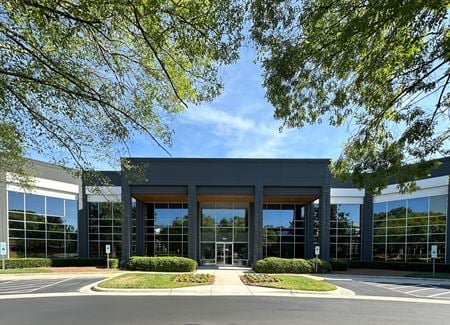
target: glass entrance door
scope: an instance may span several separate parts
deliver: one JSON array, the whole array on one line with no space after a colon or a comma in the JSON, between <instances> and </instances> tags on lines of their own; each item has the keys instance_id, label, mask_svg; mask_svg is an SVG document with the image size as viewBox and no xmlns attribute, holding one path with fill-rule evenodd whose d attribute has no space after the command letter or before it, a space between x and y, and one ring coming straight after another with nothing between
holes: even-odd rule
<instances>
[{"instance_id":1,"label":"glass entrance door","mask_svg":"<svg viewBox=\"0 0 450 325\"><path fill-rule=\"evenodd\" d=\"M233 245L234 244L230 243L217 242L216 245L216 264L219 265L233 265Z\"/></svg>"}]
</instances>

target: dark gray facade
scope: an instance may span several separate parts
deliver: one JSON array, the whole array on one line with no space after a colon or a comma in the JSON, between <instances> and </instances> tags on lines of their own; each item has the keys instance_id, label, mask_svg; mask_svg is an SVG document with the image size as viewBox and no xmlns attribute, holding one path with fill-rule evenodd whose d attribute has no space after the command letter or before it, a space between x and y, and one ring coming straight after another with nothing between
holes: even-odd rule
<instances>
[{"instance_id":1,"label":"dark gray facade","mask_svg":"<svg viewBox=\"0 0 450 325\"><path fill-rule=\"evenodd\" d=\"M319 159L175 159L144 159L128 159L137 171L128 177L124 176L121 183L124 214L122 236L122 257L125 261L130 257L131 247L131 197L136 198L139 207L142 203L150 203L152 198L177 195L186 198L188 205L189 231L189 257L199 260L200 248L199 230L200 226L199 203L204 200L199 197L232 201L236 198L246 199L250 205L249 226L250 230L249 253L248 259L250 264L262 257L262 224L263 204L271 200L298 199L298 203L309 204L318 199L320 203L319 209L320 223L320 240L322 258L329 259L328 225L330 188L330 178L328 168L329 160ZM307 250L305 254L309 256L313 254L313 241L312 234L308 234L305 239ZM306 220L312 219L312 212L310 208L306 214ZM138 209L137 220L142 220L142 210Z\"/></svg>"}]
</instances>

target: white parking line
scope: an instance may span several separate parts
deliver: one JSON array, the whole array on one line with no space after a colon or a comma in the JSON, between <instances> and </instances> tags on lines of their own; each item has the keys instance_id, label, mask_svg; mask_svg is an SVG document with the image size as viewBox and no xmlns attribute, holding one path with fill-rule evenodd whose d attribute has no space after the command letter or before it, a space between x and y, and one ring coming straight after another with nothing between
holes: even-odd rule
<instances>
[{"instance_id":1,"label":"white parking line","mask_svg":"<svg viewBox=\"0 0 450 325\"><path fill-rule=\"evenodd\" d=\"M445 295L450 294L450 292L448 289L447 291L436 294L435 294L428 296L428 298L432 298Z\"/></svg>"},{"instance_id":2,"label":"white parking line","mask_svg":"<svg viewBox=\"0 0 450 325\"><path fill-rule=\"evenodd\" d=\"M72 278L68 278L57 282L49 284L43 286L30 291L29 292L29 293L39 290L58 284L74 279Z\"/></svg>"},{"instance_id":3,"label":"white parking line","mask_svg":"<svg viewBox=\"0 0 450 325\"><path fill-rule=\"evenodd\" d=\"M37 280L14 280L5 282L0 284L0 294L23 293L31 293L48 287L53 286L66 281L72 280L74 278L67 278L63 279L53 279L41 280L43 279Z\"/></svg>"},{"instance_id":4,"label":"white parking line","mask_svg":"<svg viewBox=\"0 0 450 325\"><path fill-rule=\"evenodd\" d=\"M404 293L408 294L417 293L415 292L420 292L428 290L437 289L436 287L426 287L428 288L423 288L415 290L404 292Z\"/></svg>"}]
</instances>

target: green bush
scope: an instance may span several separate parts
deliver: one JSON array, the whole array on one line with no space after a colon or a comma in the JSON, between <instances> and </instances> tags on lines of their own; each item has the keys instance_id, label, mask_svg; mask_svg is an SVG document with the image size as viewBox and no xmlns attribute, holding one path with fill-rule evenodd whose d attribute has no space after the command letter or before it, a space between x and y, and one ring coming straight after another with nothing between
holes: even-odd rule
<instances>
[{"instance_id":1,"label":"green bush","mask_svg":"<svg viewBox=\"0 0 450 325\"><path fill-rule=\"evenodd\" d=\"M349 268L358 268L379 269L400 270L405 271L428 272L432 272L432 263L415 263L395 262L373 261L357 261L353 260L349 262ZM436 263L436 272L450 272L450 264Z\"/></svg>"},{"instance_id":2,"label":"green bush","mask_svg":"<svg viewBox=\"0 0 450 325\"><path fill-rule=\"evenodd\" d=\"M52 263L51 259L45 258L12 258L5 260L5 268L8 269L33 268L40 267L49 267L53 264Z\"/></svg>"},{"instance_id":3,"label":"green bush","mask_svg":"<svg viewBox=\"0 0 450 325\"><path fill-rule=\"evenodd\" d=\"M128 268L131 270L143 271L164 272L190 272L194 271L197 267L197 262L191 259L182 257L152 257L132 256L128 264Z\"/></svg>"},{"instance_id":4,"label":"green bush","mask_svg":"<svg viewBox=\"0 0 450 325\"><path fill-rule=\"evenodd\" d=\"M334 259L336 260L330 260L330 263L333 271L347 271L349 266L349 262L346 260Z\"/></svg>"},{"instance_id":5,"label":"green bush","mask_svg":"<svg viewBox=\"0 0 450 325\"><path fill-rule=\"evenodd\" d=\"M258 273L315 273L315 259L306 260L304 259L289 259L270 257L257 261L255 265L255 271ZM322 260L318 259L317 262L317 272L321 273L325 273L331 271L331 266L329 262Z\"/></svg>"},{"instance_id":6,"label":"green bush","mask_svg":"<svg viewBox=\"0 0 450 325\"><path fill-rule=\"evenodd\" d=\"M52 267L86 267L90 266L99 267L106 267L106 258L69 258L65 259L61 258L52 259ZM115 258L110 258L109 263L111 268L118 268L119 260Z\"/></svg>"}]
</instances>

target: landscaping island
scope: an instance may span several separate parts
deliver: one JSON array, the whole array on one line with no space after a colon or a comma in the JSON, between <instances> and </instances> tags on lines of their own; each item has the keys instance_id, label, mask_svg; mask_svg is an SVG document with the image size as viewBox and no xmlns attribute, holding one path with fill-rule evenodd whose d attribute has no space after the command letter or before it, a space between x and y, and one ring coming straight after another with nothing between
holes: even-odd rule
<instances>
[{"instance_id":1,"label":"landscaping island","mask_svg":"<svg viewBox=\"0 0 450 325\"><path fill-rule=\"evenodd\" d=\"M104 288L127 289L152 289L173 288L177 288L213 284L214 282L214 276L209 274L163 274L141 273L134 273L130 274L124 274L102 282L98 284L99 287Z\"/></svg>"},{"instance_id":2,"label":"landscaping island","mask_svg":"<svg viewBox=\"0 0 450 325\"><path fill-rule=\"evenodd\" d=\"M306 291L330 291L337 290L335 286L326 282L309 278L308 277L292 275L280 275L258 274L249 273L241 276L241 281L246 285L266 287L281 289L297 290Z\"/></svg>"}]
</instances>

